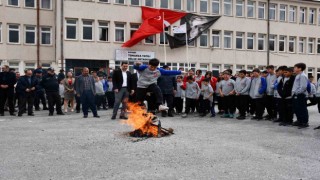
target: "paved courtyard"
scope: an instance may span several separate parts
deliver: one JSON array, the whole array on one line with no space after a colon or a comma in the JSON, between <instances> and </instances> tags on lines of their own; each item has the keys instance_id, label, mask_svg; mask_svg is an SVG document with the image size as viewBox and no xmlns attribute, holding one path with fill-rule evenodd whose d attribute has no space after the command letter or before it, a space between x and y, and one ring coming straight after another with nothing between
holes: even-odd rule
<instances>
[{"instance_id":1,"label":"paved courtyard","mask_svg":"<svg viewBox=\"0 0 320 180\"><path fill-rule=\"evenodd\" d=\"M81 114L71 114L64 116L58 116L48 117L48 112L35 112L35 117L22 116L22 118L5 116L0 118L0 179L39 179L43 180L48 179L58 180L71 179L171 179L278 179L320 179L320 130L313 130L313 128L320 124L320 115L313 106L310 110L310 127L306 129L298 129L294 127L281 127L269 121L255 121L249 120L239 121L235 119L207 118L192 117L185 119L178 117L161 119L163 127L172 127L175 131L175 135L162 138L152 138L140 140L128 137L125 133L131 131L130 127L121 124L118 120L114 121L110 120L110 111L100 111L100 119L89 118L84 120Z\"/></svg>"}]
</instances>

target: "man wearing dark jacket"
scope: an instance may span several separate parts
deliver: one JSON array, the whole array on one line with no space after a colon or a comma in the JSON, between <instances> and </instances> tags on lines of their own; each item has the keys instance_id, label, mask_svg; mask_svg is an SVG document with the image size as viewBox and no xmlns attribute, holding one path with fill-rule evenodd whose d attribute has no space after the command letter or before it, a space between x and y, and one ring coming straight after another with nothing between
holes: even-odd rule
<instances>
[{"instance_id":1,"label":"man wearing dark jacket","mask_svg":"<svg viewBox=\"0 0 320 180\"><path fill-rule=\"evenodd\" d=\"M0 116L4 116L4 107L7 100L9 108L10 115L15 116L14 111L14 106L13 102L14 100L14 86L16 82L16 77L15 73L11 72L9 72L9 67L8 65L4 65L2 68L3 73L2 71L0 74Z\"/></svg>"},{"instance_id":2,"label":"man wearing dark jacket","mask_svg":"<svg viewBox=\"0 0 320 180\"><path fill-rule=\"evenodd\" d=\"M293 121L293 111L292 94L292 90L295 79L295 76L292 75L293 71L293 69L292 68L288 68L283 71L284 72L284 76L279 83L278 82L277 89L278 93L281 98L279 101L279 118L282 118L280 119L279 120L280 124L278 125L284 126L291 125Z\"/></svg>"},{"instance_id":3,"label":"man wearing dark jacket","mask_svg":"<svg viewBox=\"0 0 320 180\"><path fill-rule=\"evenodd\" d=\"M44 88L40 85L41 82L43 77L42 72L43 71L39 71L35 73L34 77L37 79L38 83L36 87L36 92L34 93L36 93L34 101L35 110L38 111L40 110L40 100L43 106L43 110L48 110L45 96L45 92Z\"/></svg>"},{"instance_id":4,"label":"man wearing dark jacket","mask_svg":"<svg viewBox=\"0 0 320 180\"><path fill-rule=\"evenodd\" d=\"M128 119L126 116L127 103L129 95L129 91L132 95L134 93L133 89L131 92L131 74L128 70L128 62L122 62L121 64L121 68L113 72L112 83L113 81L113 90L115 94L115 101L112 118L110 119L116 119L117 114L121 101L122 103L122 107L120 117L120 119Z\"/></svg>"},{"instance_id":5,"label":"man wearing dark jacket","mask_svg":"<svg viewBox=\"0 0 320 180\"><path fill-rule=\"evenodd\" d=\"M137 86L137 82L139 78L139 73L137 70L137 72L131 75L131 89L133 90L133 94L130 94L129 101L135 103L137 102L136 93Z\"/></svg>"},{"instance_id":6,"label":"man wearing dark jacket","mask_svg":"<svg viewBox=\"0 0 320 180\"><path fill-rule=\"evenodd\" d=\"M38 80L33 76L32 75L32 71L30 70L26 70L24 76L20 77L17 84L16 91L19 95L19 109L18 116L22 116L23 113L26 109L26 104L28 107L28 116L34 116L33 111L33 107L35 94L36 90L36 86L38 86Z\"/></svg>"},{"instance_id":7,"label":"man wearing dark jacket","mask_svg":"<svg viewBox=\"0 0 320 180\"><path fill-rule=\"evenodd\" d=\"M160 76L158 79L158 85L163 95L163 103L164 105L166 101L168 108L169 106L168 115L169 117L173 117L174 106L173 101L174 97L174 93L175 93L177 89L177 85L175 76ZM170 68L168 65L164 65L161 69L170 70ZM168 116L166 111L162 111L162 117Z\"/></svg>"},{"instance_id":8,"label":"man wearing dark jacket","mask_svg":"<svg viewBox=\"0 0 320 180\"><path fill-rule=\"evenodd\" d=\"M57 76L55 73L53 68L48 68L47 73L43 78L40 85L44 88L46 93L49 107L49 116L53 116L54 110L54 106L56 106L56 110L58 115L64 115L61 108L61 98L59 94L59 84Z\"/></svg>"}]
</instances>

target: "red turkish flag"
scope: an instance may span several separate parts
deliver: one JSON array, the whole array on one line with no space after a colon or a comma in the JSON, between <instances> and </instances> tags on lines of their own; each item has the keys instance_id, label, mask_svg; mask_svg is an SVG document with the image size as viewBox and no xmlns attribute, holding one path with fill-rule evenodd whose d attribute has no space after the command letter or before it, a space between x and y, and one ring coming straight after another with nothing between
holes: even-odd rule
<instances>
[{"instance_id":1,"label":"red turkish flag","mask_svg":"<svg viewBox=\"0 0 320 180\"><path fill-rule=\"evenodd\" d=\"M163 27L167 27L174 23L186 15L188 13L182 12L178 12L165 9L157 9L146 7L141 7L142 11L142 18L143 22L139 29L134 33L131 39L122 45L122 47L131 47L133 46L142 40L152 35L163 32Z\"/></svg>"}]
</instances>

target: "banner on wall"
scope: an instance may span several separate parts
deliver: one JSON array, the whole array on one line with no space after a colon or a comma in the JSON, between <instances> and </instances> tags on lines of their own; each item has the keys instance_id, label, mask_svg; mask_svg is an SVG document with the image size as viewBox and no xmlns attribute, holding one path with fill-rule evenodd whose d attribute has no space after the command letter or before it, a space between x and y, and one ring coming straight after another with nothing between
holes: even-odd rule
<instances>
[{"instance_id":1,"label":"banner on wall","mask_svg":"<svg viewBox=\"0 0 320 180\"><path fill-rule=\"evenodd\" d=\"M115 55L115 60L124 61L149 61L151 59L155 58L155 52L147 51L133 51L129 50L119 49L120 50L116 50Z\"/></svg>"}]
</instances>

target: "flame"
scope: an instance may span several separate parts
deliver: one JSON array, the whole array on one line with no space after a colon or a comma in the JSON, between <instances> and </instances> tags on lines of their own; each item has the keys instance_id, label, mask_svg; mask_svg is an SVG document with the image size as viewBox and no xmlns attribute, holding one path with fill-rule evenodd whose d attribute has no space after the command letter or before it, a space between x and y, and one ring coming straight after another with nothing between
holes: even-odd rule
<instances>
[{"instance_id":1,"label":"flame","mask_svg":"<svg viewBox=\"0 0 320 180\"><path fill-rule=\"evenodd\" d=\"M121 121L122 124L125 124L130 126L134 129L132 130L138 130L142 131L143 135L149 135L155 137L158 135L158 127L152 124L152 119L154 115L152 113L148 113L144 108L137 103L129 103L127 104L129 113L128 114L128 119L126 120Z\"/></svg>"}]
</instances>

